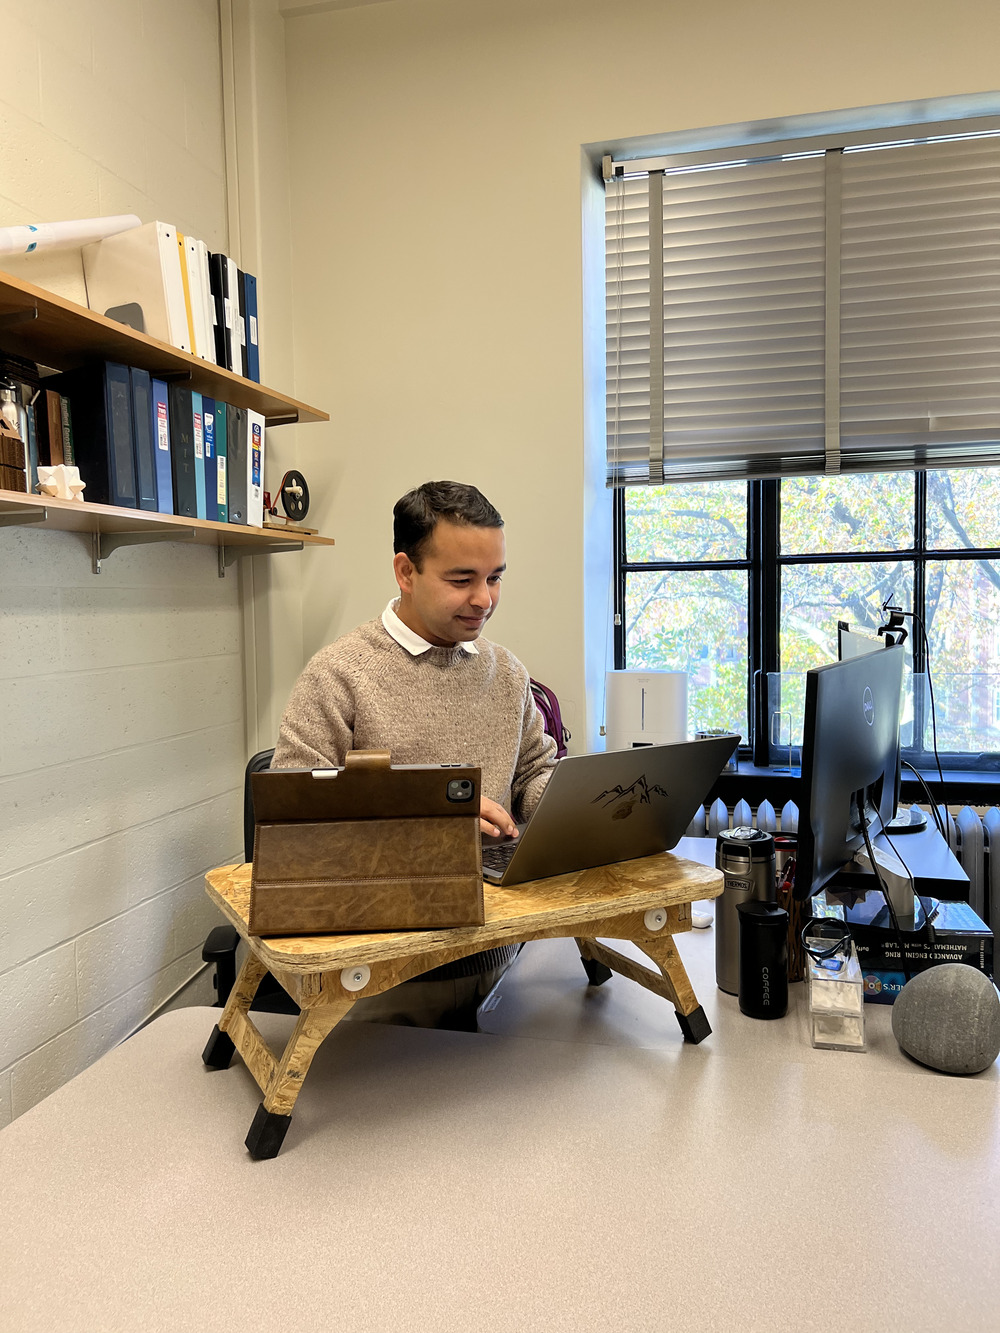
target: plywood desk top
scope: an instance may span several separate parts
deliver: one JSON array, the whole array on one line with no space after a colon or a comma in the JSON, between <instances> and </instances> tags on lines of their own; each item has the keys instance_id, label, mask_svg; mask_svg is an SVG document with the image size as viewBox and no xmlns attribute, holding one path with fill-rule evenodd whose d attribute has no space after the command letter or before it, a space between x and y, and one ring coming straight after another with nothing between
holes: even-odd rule
<instances>
[{"instance_id":1,"label":"plywood desk top","mask_svg":"<svg viewBox=\"0 0 1000 1333\"><path fill-rule=\"evenodd\" d=\"M286 972L326 971L363 963L395 960L442 949L470 952L551 934L590 934L583 927L615 917L627 917L659 906L680 908L722 893L722 875L716 869L667 853L505 888L485 884L485 925L433 931L253 939L253 949L267 966ZM247 939L251 868L250 864L223 866L206 875L207 892ZM690 911L677 913L675 930L688 928ZM563 929L568 923L578 928L572 933Z\"/></svg>"}]
</instances>

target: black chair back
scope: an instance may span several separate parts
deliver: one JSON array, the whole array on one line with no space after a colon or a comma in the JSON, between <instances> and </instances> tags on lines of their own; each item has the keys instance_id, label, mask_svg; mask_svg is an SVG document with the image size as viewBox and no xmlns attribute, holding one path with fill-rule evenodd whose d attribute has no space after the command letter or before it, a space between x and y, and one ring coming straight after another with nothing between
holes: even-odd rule
<instances>
[{"instance_id":1,"label":"black chair back","mask_svg":"<svg viewBox=\"0 0 1000 1333\"><path fill-rule=\"evenodd\" d=\"M275 747L256 753L249 761L245 771L244 800L244 859L248 864L253 858L255 824L252 791L251 774L269 769Z\"/></svg>"}]
</instances>

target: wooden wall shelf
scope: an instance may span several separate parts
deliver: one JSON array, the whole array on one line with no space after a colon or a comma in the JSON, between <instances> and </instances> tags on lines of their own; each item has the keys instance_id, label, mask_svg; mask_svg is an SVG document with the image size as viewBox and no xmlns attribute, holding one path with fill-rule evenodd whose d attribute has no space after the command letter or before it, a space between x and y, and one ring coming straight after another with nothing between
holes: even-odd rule
<instances>
[{"instance_id":1,"label":"wooden wall shelf","mask_svg":"<svg viewBox=\"0 0 1000 1333\"><path fill-rule=\"evenodd\" d=\"M102 561L120 546L162 541L186 541L218 548L220 577L233 561L241 556L299 550L306 546L334 546L334 539L292 530L281 531L94 504L0 490L0 528L14 525L92 535L93 571L100 574Z\"/></svg>"},{"instance_id":2,"label":"wooden wall shelf","mask_svg":"<svg viewBox=\"0 0 1000 1333\"><path fill-rule=\"evenodd\" d=\"M2 350L57 370L69 370L95 360L109 360L146 369L158 378L185 379L193 390L263 414L267 425L330 420L328 414L159 341L8 274L0 273L0 346Z\"/></svg>"}]
</instances>

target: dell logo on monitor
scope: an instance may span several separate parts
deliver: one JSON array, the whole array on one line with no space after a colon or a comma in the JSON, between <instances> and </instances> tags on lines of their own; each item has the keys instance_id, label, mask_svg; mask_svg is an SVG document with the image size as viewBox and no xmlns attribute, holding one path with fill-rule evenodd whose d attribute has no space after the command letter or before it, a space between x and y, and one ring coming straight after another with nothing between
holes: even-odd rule
<instances>
[{"instance_id":1,"label":"dell logo on monitor","mask_svg":"<svg viewBox=\"0 0 1000 1333\"><path fill-rule=\"evenodd\" d=\"M874 702L872 692L870 687L866 687L863 696L863 711L865 720L870 727L874 722Z\"/></svg>"}]
</instances>

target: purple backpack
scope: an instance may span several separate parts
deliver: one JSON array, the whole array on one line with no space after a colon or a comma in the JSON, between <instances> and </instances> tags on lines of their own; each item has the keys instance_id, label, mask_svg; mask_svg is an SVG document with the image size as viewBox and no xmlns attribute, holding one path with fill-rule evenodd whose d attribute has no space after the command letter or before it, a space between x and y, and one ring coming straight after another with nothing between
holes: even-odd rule
<instances>
[{"instance_id":1,"label":"purple backpack","mask_svg":"<svg viewBox=\"0 0 1000 1333\"><path fill-rule=\"evenodd\" d=\"M572 735L563 724L558 700L554 692L546 686L530 678L531 688L535 703L542 717L544 731L556 741L556 758L563 758L567 753L567 744Z\"/></svg>"}]
</instances>

